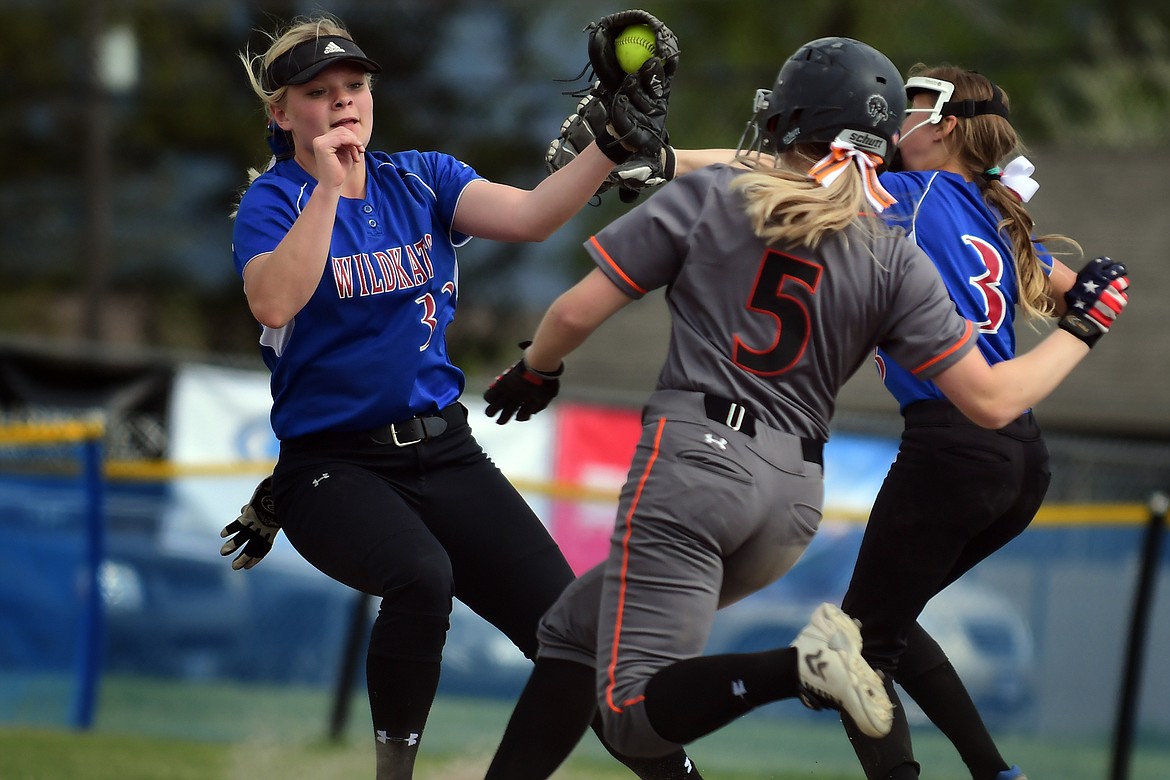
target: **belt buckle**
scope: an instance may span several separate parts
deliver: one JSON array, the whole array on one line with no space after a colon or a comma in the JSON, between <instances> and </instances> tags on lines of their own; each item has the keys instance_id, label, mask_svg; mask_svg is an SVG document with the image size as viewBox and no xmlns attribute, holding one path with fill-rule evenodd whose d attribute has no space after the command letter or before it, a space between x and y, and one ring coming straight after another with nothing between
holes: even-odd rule
<instances>
[{"instance_id":1,"label":"belt buckle","mask_svg":"<svg viewBox=\"0 0 1170 780\"><path fill-rule=\"evenodd\" d=\"M426 429L419 418L415 417L407 421L415 426L418 432L413 440L400 440L398 436L398 424L392 424L389 426L393 443L399 447L411 446L424 441L427 437Z\"/></svg>"}]
</instances>

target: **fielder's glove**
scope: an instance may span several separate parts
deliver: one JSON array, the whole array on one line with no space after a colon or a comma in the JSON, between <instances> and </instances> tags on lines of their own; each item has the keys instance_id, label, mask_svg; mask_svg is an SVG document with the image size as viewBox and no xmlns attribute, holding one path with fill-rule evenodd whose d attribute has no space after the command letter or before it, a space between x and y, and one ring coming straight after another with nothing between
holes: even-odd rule
<instances>
[{"instance_id":1,"label":"fielder's glove","mask_svg":"<svg viewBox=\"0 0 1170 780\"><path fill-rule=\"evenodd\" d=\"M1065 295L1067 310L1058 323L1060 328L1076 336L1091 347L1107 332L1128 302L1128 283L1126 266L1107 257L1099 257L1087 264L1079 273L1073 286Z\"/></svg>"},{"instance_id":2,"label":"fielder's glove","mask_svg":"<svg viewBox=\"0 0 1170 780\"><path fill-rule=\"evenodd\" d=\"M633 9L608 15L586 26L585 31L589 33L588 54L598 85L595 90L615 96L631 74L626 73L617 60L614 42L625 28L634 25L647 25L655 35L656 53L651 59L658 59L662 64L666 90L669 92L670 81L676 72L679 58L679 45L677 37L665 24L644 10Z\"/></svg>"},{"instance_id":3,"label":"fielder's glove","mask_svg":"<svg viewBox=\"0 0 1170 780\"><path fill-rule=\"evenodd\" d=\"M598 146L615 163L622 164L634 154L653 158L667 144L666 119L672 80L677 68L679 56L678 40L674 33L653 15L641 10L628 10L605 16L584 28L589 34L588 54L595 78L590 94L597 98L607 120L592 127ZM645 23L655 34L656 52L635 73L627 74L618 62L613 42L627 26Z\"/></svg>"},{"instance_id":4,"label":"fielder's glove","mask_svg":"<svg viewBox=\"0 0 1170 780\"><path fill-rule=\"evenodd\" d=\"M527 421L532 415L544 410L559 391L559 378L564 372L563 362L555 372L542 372L529 368L523 357L503 373L498 376L484 393L484 398L487 402L486 413L490 418L500 414L496 424L504 425L513 417L519 422ZM527 348L532 342L526 341L519 344L522 350Z\"/></svg>"},{"instance_id":5,"label":"fielder's glove","mask_svg":"<svg viewBox=\"0 0 1170 780\"><path fill-rule=\"evenodd\" d=\"M276 516L270 476L263 479L256 488L249 502L240 509L241 515L222 529L220 536L227 539L219 551L222 556L229 556L238 549L243 548L238 556L232 562L233 570L250 569L260 561L270 550L276 536L280 529L280 524Z\"/></svg>"},{"instance_id":6,"label":"fielder's glove","mask_svg":"<svg viewBox=\"0 0 1170 780\"><path fill-rule=\"evenodd\" d=\"M659 153L648 157L634 156L614 168L597 191L599 196L613 188L618 188L622 201L627 203L634 202L643 189L655 187L665 183L675 176L675 155L672 147L664 144ZM563 122L559 135L551 141L546 154L546 167L550 174L570 163L580 152L596 139L591 125L606 122L604 108L594 95L587 95L578 103L576 111Z\"/></svg>"}]
</instances>

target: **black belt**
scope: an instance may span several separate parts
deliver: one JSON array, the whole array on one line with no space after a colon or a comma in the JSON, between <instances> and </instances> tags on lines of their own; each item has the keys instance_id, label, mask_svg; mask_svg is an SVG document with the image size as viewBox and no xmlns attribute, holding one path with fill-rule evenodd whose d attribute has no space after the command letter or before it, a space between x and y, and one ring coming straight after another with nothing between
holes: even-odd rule
<instances>
[{"instance_id":1,"label":"black belt","mask_svg":"<svg viewBox=\"0 0 1170 780\"><path fill-rule=\"evenodd\" d=\"M449 427L466 422L466 411L460 403L454 403L436 413L416 416L399 422L380 426L364 431L324 431L305 435L291 441L303 446L332 446L355 447L373 442L378 444L405 447L429 441L443 434Z\"/></svg>"},{"instance_id":2,"label":"black belt","mask_svg":"<svg viewBox=\"0 0 1170 780\"><path fill-rule=\"evenodd\" d=\"M706 416L713 421L721 423L748 436L755 437L757 419L748 412L742 404L705 393L703 397ZM801 437L802 454L805 461L817 463L823 466L823 442Z\"/></svg>"},{"instance_id":3,"label":"black belt","mask_svg":"<svg viewBox=\"0 0 1170 780\"><path fill-rule=\"evenodd\" d=\"M403 421L377 427L366 432L371 440L379 444L393 444L399 447L404 447L422 443L439 436L447 430L449 424L455 424L466 420L463 408L457 403L441 409L438 414L416 416Z\"/></svg>"},{"instance_id":4,"label":"black belt","mask_svg":"<svg viewBox=\"0 0 1170 780\"><path fill-rule=\"evenodd\" d=\"M911 403L902 410L902 414L908 426L954 425L954 424L974 426L976 425L948 400L924 400Z\"/></svg>"},{"instance_id":5,"label":"black belt","mask_svg":"<svg viewBox=\"0 0 1170 780\"><path fill-rule=\"evenodd\" d=\"M972 421L950 401L941 400L923 400L912 403L903 409L902 413L907 427L954 425L973 427L981 427ZM1028 411L999 430L1011 433L1027 431L1038 427L1032 411Z\"/></svg>"}]
</instances>

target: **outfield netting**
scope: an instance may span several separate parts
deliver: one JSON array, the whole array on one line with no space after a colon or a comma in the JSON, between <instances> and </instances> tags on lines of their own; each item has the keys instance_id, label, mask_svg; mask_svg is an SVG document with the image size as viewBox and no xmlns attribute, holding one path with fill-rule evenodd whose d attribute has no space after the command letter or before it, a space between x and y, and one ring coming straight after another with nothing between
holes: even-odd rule
<instances>
[{"instance_id":1,"label":"outfield netting","mask_svg":"<svg viewBox=\"0 0 1170 780\"><path fill-rule=\"evenodd\" d=\"M103 538L101 454L102 424L94 421L44 420L33 422L0 422L0 570L4 586L0 591L0 722L89 725L92 719L102 636L99 578Z\"/></svg>"}]
</instances>

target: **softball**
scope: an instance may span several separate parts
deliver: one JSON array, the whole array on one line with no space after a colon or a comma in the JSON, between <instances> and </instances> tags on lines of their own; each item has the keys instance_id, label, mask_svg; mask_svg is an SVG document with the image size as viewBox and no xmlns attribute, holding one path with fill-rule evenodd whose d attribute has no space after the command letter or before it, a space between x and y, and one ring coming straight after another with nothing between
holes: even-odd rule
<instances>
[{"instance_id":1,"label":"softball","mask_svg":"<svg viewBox=\"0 0 1170 780\"><path fill-rule=\"evenodd\" d=\"M623 29L614 42L616 58L619 64L626 73L634 73L652 56L656 54L655 36L652 29L648 25L642 24L628 26Z\"/></svg>"}]
</instances>

